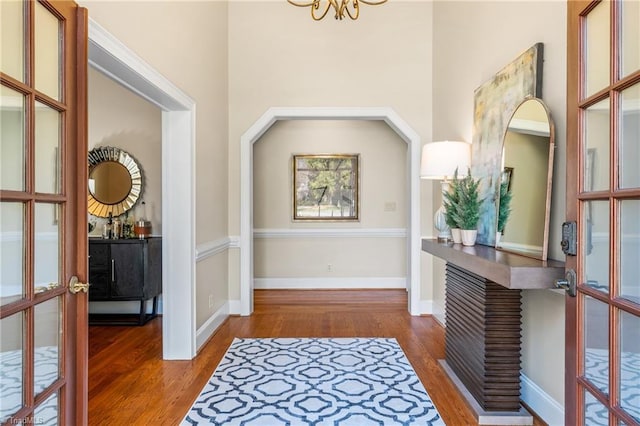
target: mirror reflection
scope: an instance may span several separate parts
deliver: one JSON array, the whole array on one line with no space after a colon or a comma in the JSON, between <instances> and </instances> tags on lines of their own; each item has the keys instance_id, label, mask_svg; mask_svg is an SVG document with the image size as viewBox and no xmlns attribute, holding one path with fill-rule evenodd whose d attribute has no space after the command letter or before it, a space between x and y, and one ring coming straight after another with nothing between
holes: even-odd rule
<instances>
[{"instance_id":1,"label":"mirror reflection","mask_svg":"<svg viewBox=\"0 0 640 426\"><path fill-rule=\"evenodd\" d=\"M112 147L97 147L90 151L88 156L89 168L89 177L88 210L90 214L101 217L118 216L126 212L132 208L140 197L142 190L142 174L138 164L129 153L118 148Z\"/></svg>"},{"instance_id":2,"label":"mirror reflection","mask_svg":"<svg viewBox=\"0 0 640 426\"><path fill-rule=\"evenodd\" d=\"M509 122L503 141L502 158L503 172L501 176L500 195L497 204L498 217L496 243L497 248L540 259L546 260L547 253L552 171L554 147L554 127L547 106L538 98L529 98L519 105Z\"/></svg>"},{"instance_id":3,"label":"mirror reflection","mask_svg":"<svg viewBox=\"0 0 640 426\"><path fill-rule=\"evenodd\" d=\"M116 162L108 161L97 165L89 175L90 182L89 189L92 195L101 202L107 204L115 204L124 200L131 190L131 178L128 170L122 165Z\"/></svg>"}]
</instances>

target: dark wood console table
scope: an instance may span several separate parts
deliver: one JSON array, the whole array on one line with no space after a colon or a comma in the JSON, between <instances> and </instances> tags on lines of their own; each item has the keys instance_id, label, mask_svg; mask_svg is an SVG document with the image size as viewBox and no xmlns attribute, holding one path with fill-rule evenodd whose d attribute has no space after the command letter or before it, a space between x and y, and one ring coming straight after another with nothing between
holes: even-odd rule
<instances>
[{"instance_id":1,"label":"dark wood console table","mask_svg":"<svg viewBox=\"0 0 640 426\"><path fill-rule=\"evenodd\" d=\"M551 260L545 262L479 245L468 247L457 244L439 242L433 239L422 239L422 250L446 261L446 332L445 337L446 359L440 362L475 412L479 425L519 424L524 425L533 424L533 419L520 405L521 335L521 289L554 289L554 280L564 276L564 263Z\"/></svg>"},{"instance_id":2,"label":"dark wood console table","mask_svg":"<svg viewBox=\"0 0 640 426\"><path fill-rule=\"evenodd\" d=\"M143 325L157 316L158 297L162 290L162 237L151 237L144 239L113 239L89 238L89 278L91 285L89 292L89 301L139 301L139 314L98 314L90 313L89 318L89 325ZM147 313L147 301L152 299L152 313Z\"/></svg>"}]
</instances>

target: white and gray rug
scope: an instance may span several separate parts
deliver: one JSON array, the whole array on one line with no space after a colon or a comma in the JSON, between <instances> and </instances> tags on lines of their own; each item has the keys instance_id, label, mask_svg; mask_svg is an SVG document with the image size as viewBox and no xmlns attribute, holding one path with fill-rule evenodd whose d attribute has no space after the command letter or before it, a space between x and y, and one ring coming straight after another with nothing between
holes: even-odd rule
<instances>
[{"instance_id":1,"label":"white and gray rug","mask_svg":"<svg viewBox=\"0 0 640 426\"><path fill-rule=\"evenodd\" d=\"M274 426L281 425L445 425L438 412L396 340L389 338L265 338L261 339L235 339L220 363L181 424L248 425Z\"/></svg>"}]
</instances>

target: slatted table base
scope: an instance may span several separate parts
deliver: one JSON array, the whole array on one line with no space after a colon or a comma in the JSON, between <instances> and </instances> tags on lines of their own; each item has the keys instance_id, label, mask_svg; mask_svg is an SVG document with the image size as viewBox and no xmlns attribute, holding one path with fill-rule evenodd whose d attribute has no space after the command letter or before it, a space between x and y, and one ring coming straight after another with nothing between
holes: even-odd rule
<instances>
[{"instance_id":1,"label":"slatted table base","mask_svg":"<svg viewBox=\"0 0 640 426\"><path fill-rule=\"evenodd\" d=\"M483 423L487 424L532 424L532 417L527 413L531 423L522 418L520 399L521 328L521 291L506 288L487 279L447 262L446 272L446 365L477 404L478 408L486 417L487 413L493 413L500 418L506 418L504 414L512 413L517 419L508 419L513 423Z\"/></svg>"}]
</instances>

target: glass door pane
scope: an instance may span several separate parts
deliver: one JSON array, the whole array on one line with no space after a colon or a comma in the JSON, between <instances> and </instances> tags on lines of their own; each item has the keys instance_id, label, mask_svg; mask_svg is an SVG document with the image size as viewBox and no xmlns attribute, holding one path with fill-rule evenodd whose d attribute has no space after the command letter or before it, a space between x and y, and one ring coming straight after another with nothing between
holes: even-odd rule
<instances>
[{"instance_id":1,"label":"glass door pane","mask_svg":"<svg viewBox=\"0 0 640 426\"><path fill-rule=\"evenodd\" d=\"M621 78L625 77L640 68L640 46L638 42L640 39L640 1L622 1L620 4L622 14L620 34L620 40Z\"/></svg>"},{"instance_id":2,"label":"glass door pane","mask_svg":"<svg viewBox=\"0 0 640 426\"><path fill-rule=\"evenodd\" d=\"M620 210L621 211L619 244L620 256L619 272L620 278L619 296L640 305L640 204L640 200L622 200Z\"/></svg>"},{"instance_id":3,"label":"glass door pane","mask_svg":"<svg viewBox=\"0 0 640 426\"><path fill-rule=\"evenodd\" d=\"M619 388L620 402L620 406L631 416L640 423L640 317L623 311L620 315L620 358L618 363L620 367L620 384Z\"/></svg>"},{"instance_id":4,"label":"glass door pane","mask_svg":"<svg viewBox=\"0 0 640 426\"><path fill-rule=\"evenodd\" d=\"M585 55L584 60L585 68L584 97L588 97L601 90L609 86L610 78L610 11L611 5L608 0L604 0L597 5L585 18Z\"/></svg>"},{"instance_id":5,"label":"glass door pane","mask_svg":"<svg viewBox=\"0 0 640 426\"><path fill-rule=\"evenodd\" d=\"M620 134L619 138L620 154L620 162L619 179L621 188L640 188L640 146L640 83L622 91L620 97L620 120L619 124Z\"/></svg>"},{"instance_id":6,"label":"glass door pane","mask_svg":"<svg viewBox=\"0 0 640 426\"><path fill-rule=\"evenodd\" d=\"M60 285L59 270L61 265L60 261L59 216L59 209L57 204L41 203L36 203L35 212L35 238L34 261L35 292L39 293L56 288Z\"/></svg>"},{"instance_id":7,"label":"glass door pane","mask_svg":"<svg viewBox=\"0 0 640 426\"><path fill-rule=\"evenodd\" d=\"M8 418L24 406L24 390L23 385L24 363L24 317L22 312L0 319L0 332L2 335L0 342L0 422L4 423Z\"/></svg>"},{"instance_id":8,"label":"glass door pane","mask_svg":"<svg viewBox=\"0 0 640 426\"><path fill-rule=\"evenodd\" d=\"M51 426L55 426L60 424L59 415L60 413L58 391L49 397L34 410L34 423L39 424Z\"/></svg>"},{"instance_id":9,"label":"glass door pane","mask_svg":"<svg viewBox=\"0 0 640 426\"><path fill-rule=\"evenodd\" d=\"M21 82L24 82L25 71L24 56L24 33L24 4L19 1L0 1L0 62L2 65L2 72Z\"/></svg>"},{"instance_id":10,"label":"glass door pane","mask_svg":"<svg viewBox=\"0 0 640 426\"><path fill-rule=\"evenodd\" d=\"M585 122L584 135L585 145L584 168L585 172L584 187L584 191L599 191L609 189L610 153L609 145L610 129L610 114L609 99L607 98L586 109L585 114Z\"/></svg>"},{"instance_id":11,"label":"glass door pane","mask_svg":"<svg viewBox=\"0 0 640 426\"><path fill-rule=\"evenodd\" d=\"M24 95L14 90L3 85L0 90L0 189L21 191L25 189L25 152L26 148L25 133L26 112L25 107L25 99Z\"/></svg>"},{"instance_id":12,"label":"glass door pane","mask_svg":"<svg viewBox=\"0 0 640 426\"><path fill-rule=\"evenodd\" d=\"M585 240L583 244L584 249L582 252L584 257L583 261L585 274L584 284L603 292L609 293L609 257L610 253L609 248L610 237L609 232L609 201L589 201L585 203L585 219L583 233Z\"/></svg>"},{"instance_id":13,"label":"glass door pane","mask_svg":"<svg viewBox=\"0 0 640 426\"><path fill-rule=\"evenodd\" d=\"M41 193L60 193L60 174L61 170L60 163L61 123L60 113L52 108L39 102L36 102L35 125L35 191Z\"/></svg>"},{"instance_id":14,"label":"glass door pane","mask_svg":"<svg viewBox=\"0 0 640 426\"><path fill-rule=\"evenodd\" d=\"M608 305L594 298L588 296L584 296L584 323L585 327L584 344L584 376L597 388L605 394L609 394L609 312Z\"/></svg>"},{"instance_id":15,"label":"glass door pane","mask_svg":"<svg viewBox=\"0 0 640 426\"><path fill-rule=\"evenodd\" d=\"M24 207L23 203L17 202L0 202L0 305L5 305L23 298L25 291L24 280L25 264L24 259L25 255L24 216Z\"/></svg>"},{"instance_id":16,"label":"glass door pane","mask_svg":"<svg viewBox=\"0 0 640 426\"><path fill-rule=\"evenodd\" d=\"M62 57L61 52L61 41L60 24L58 18L39 2L35 1L34 4L35 12L35 38L34 42L35 50L35 75L34 77L36 89L56 100L61 100L61 61Z\"/></svg>"},{"instance_id":17,"label":"glass door pane","mask_svg":"<svg viewBox=\"0 0 640 426\"><path fill-rule=\"evenodd\" d=\"M60 374L61 338L61 323L60 318L61 312L60 308L61 304L61 300L57 297L39 304L35 307L34 362L34 394L36 396L45 390L59 378Z\"/></svg>"},{"instance_id":18,"label":"glass door pane","mask_svg":"<svg viewBox=\"0 0 640 426\"><path fill-rule=\"evenodd\" d=\"M587 426L609 426L609 413L606 406L601 403L591 394L586 390L584 390L585 410L583 424Z\"/></svg>"}]
</instances>

